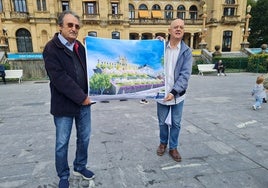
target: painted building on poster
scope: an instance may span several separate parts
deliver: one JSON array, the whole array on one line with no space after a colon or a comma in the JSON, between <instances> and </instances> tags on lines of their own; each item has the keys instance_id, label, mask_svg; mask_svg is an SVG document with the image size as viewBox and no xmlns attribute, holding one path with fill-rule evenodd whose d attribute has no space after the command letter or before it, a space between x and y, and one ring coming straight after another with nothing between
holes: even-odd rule
<instances>
[{"instance_id":1,"label":"painted building on poster","mask_svg":"<svg viewBox=\"0 0 268 188\"><path fill-rule=\"evenodd\" d=\"M182 18L185 22L185 32L184 41L193 49L197 49L206 48L210 51L214 51L215 45L220 45L223 52L234 51L239 51L242 44L248 44L247 39L249 33L244 29L248 27L247 7L246 0L163 0L159 1L155 0L0 0L0 41L1 49L11 53L41 53L47 41L51 39L58 30L57 19L60 12L67 9L74 11L80 16L82 26L80 30L78 39L82 41L84 37L89 35L103 38L122 39L141 40L152 39L159 35L167 38L169 24L176 18Z\"/></svg>"}]
</instances>

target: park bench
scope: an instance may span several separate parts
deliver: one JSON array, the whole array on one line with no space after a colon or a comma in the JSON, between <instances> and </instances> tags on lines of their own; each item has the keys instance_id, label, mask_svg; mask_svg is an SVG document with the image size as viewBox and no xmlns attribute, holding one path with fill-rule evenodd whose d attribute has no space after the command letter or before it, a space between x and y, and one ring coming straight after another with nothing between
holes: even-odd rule
<instances>
[{"instance_id":1,"label":"park bench","mask_svg":"<svg viewBox=\"0 0 268 188\"><path fill-rule=\"evenodd\" d=\"M16 78L20 80L18 80L20 84L22 79L23 74L23 70L21 69L17 69L19 70L5 70L5 78L8 79L14 79L12 78L16 79Z\"/></svg>"},{"instance_id":2,"label":"park bench","mask_svg":"<svg viewBox=\"0 0 268 188\"><path fill-rule=\"evenodd\" d=\"M199 73L197 74L201 74L203 77L203 73L208 72L217 72L216 68L215 70L214 68L214 64L198 64L197 67L198 65L198 69Z\"/></svg>"}]
</instances>

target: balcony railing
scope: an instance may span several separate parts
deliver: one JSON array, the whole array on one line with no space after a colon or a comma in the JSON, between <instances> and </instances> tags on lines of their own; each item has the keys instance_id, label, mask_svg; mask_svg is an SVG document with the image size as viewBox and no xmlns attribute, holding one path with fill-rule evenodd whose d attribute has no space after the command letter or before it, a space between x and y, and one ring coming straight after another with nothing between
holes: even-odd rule
<instances>
[{"instance_id":1,"label":"balcony railing","mask_svg":"<svg viewBox=\"0 0 268 188\"><path fill-rule=\"evenodd\" d=\"M83 14L83 18L86 19L93 20L97 20L101 17L100 16L99 14Z\"/></svg>"},{"instance_id":2,"label":"balcony railing","mask_svg":"<svg viewBox=\"0 0 268 188\"><path fill-rule=\"evenodd\" d=\"M14 20L18 21L19 22L24 22L29 20L29 13L27 12L11 12L11 19Z\"/></svg>"},{"instance_id":3,"label":"balcony railing","mask_svg":"<svg viewBox=\"0 0 268 188\"><path fill-rule=\"evenodd\" d=\"M115 20L122 19L123 18L123 14L108 14L109 21L110 20Z\"/></svg>"},{"instance_id":4,"label":"balcony railing","mask_svg":"<svg viewBox=\"0 0 268 188\"><path fill-rule=\"evenodd\" d=\"M108 19L110 24L119 24L124 21L123 18L123 14L108 14Z\"/></svg>"},{"instance_id":5,"label":"balcony railing","mask_svg":"<svg viewBox=\"0 0 268 188\"><path fill-rule=\"evenodd\" d=\"M236 24L240 22L239 17L241 16L236 15L238 16L222 16L221 21L223 24Z\"/></svg>"},{"instance_id":6,"label":"balcony railing","mask_svg":"<svg viewBox=\"0 0 268 188\"><path fill-rule=\"evenodd\" d=\"M83 14L82 22L84 23L91 24L99 24L100 22L100 15L98 14Z\"/></svg>"},{"instance_id":7,"label":"balcony railing","mask_svg":"<svg viewBox=\"0 0 268 188\"><path fill-rule=\"evenodd\" d=\"M98 14L83 14L83 20L82 18L83 23L99 24L104 21L107 23L105 24L119 24L127 21L123 19L123 14L108 14L108 20L100 20L100 15ZM169 25L175 18L170 19L158 18L130 18L129 17L128 22L130 25ZM202 25L203 21L202 19L184 19L185 24L188 25Z\"/></svg>"},{"instance_id":8,"label":"balcony railing","mask_svg":"<svg viewBox=\"0 0 268 188\"><path fill-rule=\"evenodd\" d=\"M172 19L163 19L147 18L134 18L136 19L132 18L134 19L129 19L129 23L132 25L141 25L139 24L148 25L168 25L176 18ZM203 20L201 19L184 19L185 25L202 25Z\"/></svg>"}]
</instances>

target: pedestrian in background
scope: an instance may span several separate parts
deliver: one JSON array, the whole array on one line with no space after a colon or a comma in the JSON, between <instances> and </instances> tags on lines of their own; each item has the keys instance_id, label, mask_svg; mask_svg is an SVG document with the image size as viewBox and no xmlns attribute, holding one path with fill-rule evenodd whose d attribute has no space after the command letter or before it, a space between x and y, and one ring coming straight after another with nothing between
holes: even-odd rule
<instances>
[{"instance_id":1,"label":"pedestrian in background","mask_svg":"<svg viewBox=\"0 0 268 188\"><path fill-rule=\"evenodd\" d=\"M260 109L263 102L263 99L266 98L266 91L263 85L264 81L264 76L262 75L260 76L258 76L256 80L256 83L253 88L251 92L251 95L254 97L255 101L252 107L255 110Z\"/></svg>"},{"instance_id":2,"label":"pedestrian in background","mask_svg":"<svg viewBox=\"0 0 268 188\"><path fill-rule=\"evenodd\" d=\"M221 76L222 75L226 76L225 71L225 67L222 62L222 60L219 60L219 61L215 63L214 69L218 70L217 71L217 76Z\"/></svg>"},{"instance_id":3,"label":"pedestrian in background","mask_svg":"<svg viewBox=\"0 0 268 188\"><path fill-rule=\"evenodd\" d=\"M157 106L157 113L159 125L160 135L160 144L157 150L157 155L161 156L165 153L167 146L169 150L169 154L174 161L181 162L181 156L178 150L178 145L179 135L181 127L181 121L184 103L185 95L188 85L188 81L191 75L192 67L192 52L190 48L186 45L182 39L184 35L184 21L181 19L177 19L172 21L170 26L168 30L169 34L169 39L167 42L165 53L165 64L164 68L165 74L165 97L162 101L158 99ZM158 39L163 40L163 37L157 37Z\"/></svg>"},{"instance_id":4,"label":"pedestrian in background","mask_svg":"<svg viewBox=\"0 0 268 188\"><path fill-rule=\"evenodd\" d=\"M80 27L80 17L71 11L64 11L59 15L58 20L59 32L54 35L53 39L47 43L44 49L43 54L46 70L50 80L51 102L51 113L54 117L54 121L56 129L55 163L58 176L60 179L59 184L59 188L68 188L70 172L68 161L68 148L73 122L75 120L76 134L76 149L75 158L73 162L73 174L76 176L80 176L85 179L89 180L95 177L94 173L86 168L88 156L88 151L91 129L91 100L89 97L86 63L85 49L81 42L77 40L78 34Z\"/></svg>"},{"instance_id":5,"label":"pedestrian in background","mask_svg":"<svg viewBox=\"0 0 268 188\"><path fill-rule=\"evenodd\" d=\"M6 84L6 80L5 77L6 73L5 75L5 69L4 65L0 65L0 76L2 79L4 84Z\"/></svg>"}]
</instances>

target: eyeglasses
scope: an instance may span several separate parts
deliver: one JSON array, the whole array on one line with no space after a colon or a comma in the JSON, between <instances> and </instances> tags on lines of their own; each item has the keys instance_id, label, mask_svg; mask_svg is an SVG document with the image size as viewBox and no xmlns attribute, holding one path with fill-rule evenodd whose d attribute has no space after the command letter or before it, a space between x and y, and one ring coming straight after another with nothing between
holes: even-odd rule
<instances>
[{"instance_id":1,"label":"eyeglasses","mask_svg":"<svg viewBox=\"0 0 268 188\"><path fill-rule=\"evenodd\" d=\"M80 28L81 27L77 24L71 23L67 23L67 25L69 28L73 28L75 25L75 27L78 31Z\"/></svg>"}]
</instances>

